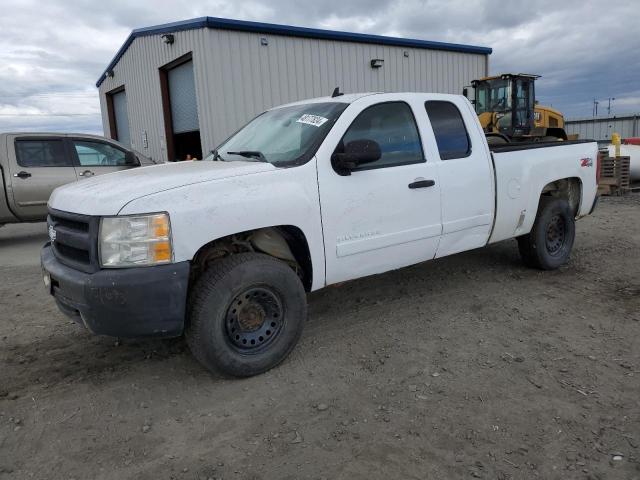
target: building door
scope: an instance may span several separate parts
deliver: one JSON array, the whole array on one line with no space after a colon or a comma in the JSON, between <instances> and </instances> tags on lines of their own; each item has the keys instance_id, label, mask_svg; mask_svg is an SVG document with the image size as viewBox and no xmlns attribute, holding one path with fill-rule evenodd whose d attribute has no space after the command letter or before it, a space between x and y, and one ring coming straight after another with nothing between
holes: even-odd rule
<instances>
[{"instance_id":1,"label":"building door","mask_svg":"<svg viewBox=\"0 0 640 480\"><path fill-rule=\"evenodd\" d=\"M124 89L120 89L119 91L108 94L109 102L109 106L108 107L110 120L111 134L111 138L112 138L127 146L131 146L131 142L130 135L126 93Z\"/></svg>"},{"instance_id":2,"label":"building door","mask_svg":"<svg viewBox=\"0 0 640 480\"><path fill-rule=\"evenodd\" d=\"M161 84L163 97L165 118L165 129L167 137L167 149L169 161L178 161L190 158L202 159L202 149L201 145L193 64L190 55L161 68Z\"/></svg>"}]
</instances>

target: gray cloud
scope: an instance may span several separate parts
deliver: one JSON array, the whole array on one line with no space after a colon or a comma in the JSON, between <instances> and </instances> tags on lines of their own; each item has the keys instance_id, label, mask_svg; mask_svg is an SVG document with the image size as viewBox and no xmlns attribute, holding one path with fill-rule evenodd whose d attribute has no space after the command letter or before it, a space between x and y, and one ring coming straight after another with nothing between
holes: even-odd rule
<instances>
[{"instance_id":1,"label":"gray cloud","mask_svg":"<svg viewBox=\"0 0 640 480\"><path fill-rule=\"evenodd\" d=\"M25 129L102 132L95 81L132 29L172 21L206 15L444 41L489 46L495 49L490 61L492 73L522 72L542 74L537 93L541 102L558 108L569 116L590 115L593 97L606 103L606 98L615 97L613 113L640 112L640 37L634 32L640 17L640 7L636 1L610 3L601 1L459 0L444 1L420 0L326 0L322 2L305 2L285 0L209 1L176 2L167 0L134 2L121 0L106 2L84 0L62 1L4 0L0 28L4 39L0 46L0 130Z\"/></svg>"}]
</instances>

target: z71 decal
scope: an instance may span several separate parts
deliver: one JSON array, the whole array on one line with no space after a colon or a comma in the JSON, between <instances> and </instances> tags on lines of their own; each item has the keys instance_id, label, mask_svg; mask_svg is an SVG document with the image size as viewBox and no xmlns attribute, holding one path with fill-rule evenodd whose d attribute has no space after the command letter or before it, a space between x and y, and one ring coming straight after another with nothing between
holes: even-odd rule
<instances>
[{"instance_id":1,"label":"z71 decal","mask_svg":"<svg viewBox=\"0 0 640 480\"><path fill-rule=\"evenodd\" d=\"M582 158L580 161L581 167L589 167L593 166L593 159L589 157L585 157L587 158Z\"/></svg>"}]
</instances>

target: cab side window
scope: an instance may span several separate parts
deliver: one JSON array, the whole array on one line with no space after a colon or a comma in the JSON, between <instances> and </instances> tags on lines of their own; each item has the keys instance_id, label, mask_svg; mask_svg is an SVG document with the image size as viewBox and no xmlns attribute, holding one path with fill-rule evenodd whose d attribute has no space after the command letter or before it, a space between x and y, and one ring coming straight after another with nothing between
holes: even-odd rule
<instances>
[{"instance_id":1,"label":"cab side window","mask_svg":"<svg viewBox=\"0 0 640 480\"><path fill-rule=\"evenodd\" d=\"M81 166L124 166L129 165L126 152L106 143L87 141L73 140L73 144L77 154Z\"/></svg>"},{"instance_id":2,"label":"cab side window","mask_svg":"<svg viewBox=\"0 0 640 480\"><path fill-rule=\"evenodd\" d=\"M414 116L409 105L403 102L389 102L370 106L358 115L344 135L336 151L341 152L346 144L355 140L372 140L378 143L382 154L380 160L357 167L354 171L397 166L425 162L420 138Z\"/></svg>"},{"instance_id":3,"label":"cab side window","mask_svg":"<svg viewBox=\"0 0 640 480\"><path fill-rule=\"evenodd\" d=\"M15 142L15 148L18 165L22 167L73 167L72 161L65 153L64 143L62 139L25 140L17 139Z\"/></svg>"},{"instance_id":4,"label":"cab side window","mask_svg":"<svg viewBox=\"0 0 640 480\"><path fill-rule=\"evenodd\" d=\"M471 153L471 143L461 114L457 107L452 103L448 101L426 101L425 107L433 129L439 151L440 156L442 160L448 160L468 157Z\"/></svg>"}]
</instances>

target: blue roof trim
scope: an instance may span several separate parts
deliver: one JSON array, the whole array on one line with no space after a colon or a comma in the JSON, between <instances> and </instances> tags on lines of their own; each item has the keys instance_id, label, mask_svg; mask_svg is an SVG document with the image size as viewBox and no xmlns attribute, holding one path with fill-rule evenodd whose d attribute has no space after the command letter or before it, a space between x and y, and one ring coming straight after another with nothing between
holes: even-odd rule
<instances>
[{"instance_id":1,"label":"blue roof trim","mask_svg":"<svg viewBox=\"0 0 640 480\"><path fill-rule=\"evenodd\" d=\"M459 44L384 36L328 30L294 26L211 17L199 17L199 18L169 23L156 26L146 27L133 30L96 83L97 88L104 80L107 72L112 70L134 40L138 37L168 33L200 28L211 28L290 36L320 39L367 43L416 48L422 48L488 55L492 53L492 48Z\"/></svg>"}]
</instances>

